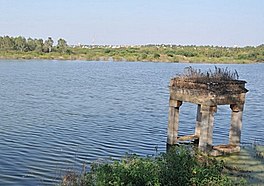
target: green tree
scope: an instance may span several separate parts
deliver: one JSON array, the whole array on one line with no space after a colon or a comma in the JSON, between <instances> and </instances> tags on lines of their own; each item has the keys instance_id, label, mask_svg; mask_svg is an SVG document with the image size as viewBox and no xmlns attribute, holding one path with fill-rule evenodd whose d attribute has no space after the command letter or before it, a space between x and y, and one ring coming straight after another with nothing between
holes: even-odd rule
<instances>
[{"instance_id":1,"label":"green tree","mask_svg":"<svg viewBox=\"0 0 264 186\"><path fill-rule=\"evenodd\" d=\"M43 44L43 39L34 39L34 41L36 45L35 51L38 52L43 52L44 42Z\"/></svg>"},{"instance_id":2,"label":"green tree","mask_svg":"<svg viewBox=\"0 0 264 186\"><path fill-rule=\"evenodd\" d=\"M67 49L68 46L66 40L62 39L61 37L58 41L57 47L59 51L60 52L65 53Z\"/></svg>"},{"instance_id":3,"label":"green tree","mask_svg":"<svg viewBox=\"0 0 264 186\"><path fill-rule=\"evenodd\" d=\"M0 49L1 49L5 48L3 46L3 38L4 37L0 36Z\"/></svg>"},{"instance_id":4,"label":"green tree","mask_svg":"<svg viewBox=\"0 0 264 186\"><path fill-rule=\"evenodd\" d=\"M30 38L28 38L27 43L27 49L30 51L34 51L36 49L37 45L34 39Z\"/></svg>"},{"instance_id":5,"label":"green tree","mask_svg":"<svg viewBox=\"0 0 264 186\"><path fill-rule=\"evenodd\" d=\"M45 40L43 48L44 50L44 52L46 52L50 53L52 50L53 44L54 42L52 38L50 37L49 36L47 40Z\"/></svg>"},{"instance_id":6,"label":"green tree","mask_svg":"<svg viewBox=\"0 0 264 186\"><path fill-rule=\"evenodd\" d=\"M13 39L14 41L14 46L15 50L18 50L22 52L22 51L26 51L27 47L27 42L25 38L21 36L17 37Z\"/></svg>"},{"instance_id":7,"label":"green tree","mask_svg":"<svg viewBox=\"0 0 264 186\"><path fill-rule=\"evenodd\" d=\"M3 49L7 50L11 50L14 49L14 42L12 38L8 36L4 36L2 39L2 45Z\"/></svg>"}]
</instances>

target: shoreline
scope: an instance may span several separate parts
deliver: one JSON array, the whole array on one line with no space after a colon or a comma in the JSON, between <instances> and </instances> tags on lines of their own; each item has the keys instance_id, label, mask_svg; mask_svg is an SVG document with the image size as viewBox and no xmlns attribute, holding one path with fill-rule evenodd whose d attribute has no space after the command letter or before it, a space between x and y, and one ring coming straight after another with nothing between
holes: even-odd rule
<instances>
[{"instance_id":1,"label":"shoreline","mask_svg":"<svg viewBox=\"0 0 264 186\"><path fill-rule=\"evenodd\" d=\"M156 62L179 63L198 63L221 64L249 64L261 62L262 64L264 61L264 44L257 46L234 47L218 46L207 46L185 45L152 44L144 45L72 45L68 45L66 40L62 39L58 40L57 45L54 45L53 39L49 36L47 40L39 39L25 38L21 36L18 37L0 36L0 59L35 59L58 60L73 60L96 61L110 61L123 62L127 61L134 62L140 61L145 62Z\"/></svg>"},{"instance_id":2,"label":"shoreline","mask_svg":"<svg viewBox=\"0 0 264 186\"><path fill-rule=\"evenodd\" d=\"M186 60L178 61L155 60L136 60L116 59L105 59L104 57L88 59L83 57L75 56L71 56L71 55L67 57L59 56L44 56L40 57L19 55L20 56L12 56L6 57L0 56L0 60L48 60L67 61L77 61L96 62L135 62L154 63L177 63L196 64L259 64L264 63L264 61L262 62L253 61L233 60L232 59L224 61L213 60L209 59L205 60L190 61Z\"/></svg>"}]
</instances>

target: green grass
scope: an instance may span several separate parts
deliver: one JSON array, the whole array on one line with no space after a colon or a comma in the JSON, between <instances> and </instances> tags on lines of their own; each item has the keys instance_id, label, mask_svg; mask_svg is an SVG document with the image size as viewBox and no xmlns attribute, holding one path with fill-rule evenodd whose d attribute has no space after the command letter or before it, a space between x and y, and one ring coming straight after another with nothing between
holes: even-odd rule
<instances>
[{"instance_id":1,"label":"green grass","mask_svg":"<svg viewBox=\"0 0 264 186\"><path fill-rule=\"evenodd\" d=\"M130 186L143 186L147 185L152 186L164 186L162 185L170 186L195 185L199 186L206 185L213 185L217 186L221 185L225 186L232 185L241 185L245 184L244 179L234 181L224 174L224 165L222 161L218 161L205 156L182 147L176 147L167 152L154 157L141 157L134 155L125 156L122 160L108 163L93 163L89 172L85 172L79 175L75 174L70 174L65 176L61 184L62 185L72 185L95 186L109 186L107 185L119 186L123 185Z\"/></svg>"}]
</instances>

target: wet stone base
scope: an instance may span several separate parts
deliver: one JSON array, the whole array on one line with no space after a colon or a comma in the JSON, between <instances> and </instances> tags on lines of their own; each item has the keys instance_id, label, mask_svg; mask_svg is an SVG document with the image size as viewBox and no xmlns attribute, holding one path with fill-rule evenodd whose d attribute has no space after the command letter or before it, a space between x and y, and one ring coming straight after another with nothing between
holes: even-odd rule
<instances>
[{"instance_id":1,"label":"wet stone base","mask_svg":"<svg viewBox=\"0 0 264 186\"><path fill-rule=\"evenodd\" d=\"M212 156L219 156L226 155L234 153L236 153L240 152L240 146L228 144L226 145L221 145L213 146L211 152L209 154Z\"/></svg>"}]
</instances>

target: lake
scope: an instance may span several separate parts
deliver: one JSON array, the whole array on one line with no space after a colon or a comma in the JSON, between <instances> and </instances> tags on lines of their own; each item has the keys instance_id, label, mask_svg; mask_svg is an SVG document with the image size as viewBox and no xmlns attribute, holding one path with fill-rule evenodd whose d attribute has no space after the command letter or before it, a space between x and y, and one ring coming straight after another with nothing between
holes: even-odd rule
<instances>
[{"instance_id":1,"label":"lake","mask_svg":"<svg viewBox=\"0 0 264 186\"><path fill-rule=\"evenodd\" d=\"M152 155L166 150L169 91L168 87L170 78L182 72L186 66L191 66L205 70L215 65L203 64L122 62L90 62L76 61L0 60L0 81L1 85L0 98L0 185L55 185L67 171L74 170L79 171L84 163L88 165L94 161L99 161L109 158L117 159L128 153L135 153L142 156ZM263 112L264 108L264 64L230 65L221 64L216 66L238 71L240 79L247 81L246 87L249 91L246 96L246 101L243 118L242 143L251 143L255 142L264 144ZM214 144L228 143L228 135L230 124L230 116L231 112L229 106L219 106L215 115L214 138ZM184 103L180 111L180 134L192 134L195 126L196 105Z\"/></svg>"}]
</instances>

